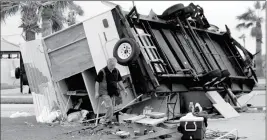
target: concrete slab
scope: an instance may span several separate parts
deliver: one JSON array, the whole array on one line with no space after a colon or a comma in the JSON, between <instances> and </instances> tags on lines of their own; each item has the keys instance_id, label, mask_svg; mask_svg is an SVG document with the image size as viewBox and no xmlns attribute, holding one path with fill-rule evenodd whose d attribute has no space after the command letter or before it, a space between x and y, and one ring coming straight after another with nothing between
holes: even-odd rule
<instances>
[{"instance_id":1,"label":"concrete slab","mask_svg":"<svg viewBox=\"0 0 267 140\"><path fill-rule=\"evenodd\" d=\"M251 104L254 106L266 106L266 97L265 99L266 91L264 90L255 90L250 93L242 96L238 98L238 102L242 105Z\"/></svg>"},{"instance_id":2,"label":"concrete slab","mask_svg":"<svg viewBox=\"0 0 267 140\"><path fill-rule=\"evenodd\" d=\"M224 131L229 132L234 129L236 128L238 131L238 136L241 137L246 137L248 138L243 140L265 140L266 136L265 131L265 122L266 118L265 113L240 113L240 117L225 120L209 121L208 119L208 125L207 129L214 130Z\"/></svg>"}]
</instances>

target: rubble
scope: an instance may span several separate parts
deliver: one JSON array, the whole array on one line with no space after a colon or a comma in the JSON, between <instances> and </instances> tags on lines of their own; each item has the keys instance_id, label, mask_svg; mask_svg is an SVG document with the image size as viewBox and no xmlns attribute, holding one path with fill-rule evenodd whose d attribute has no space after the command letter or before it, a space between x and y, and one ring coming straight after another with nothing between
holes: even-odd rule
<instances>
[{"instance_id":1,"label":"rubble","mask_svg":"<svg viewBox=\"0 0 267 140\"><path fill-rule=\"evenodd\" d=\"M25 112L17 112L12 114L11 113L10 118L12 118L25 117L32 116L32 114Z\"/></svg>"},{"instance_id":2,"label":"rubble","mask_svg":"<svg viewBox=\"0 0 267 140\"><path fill-rule=\"evenodd\" d=\"M83 110L75 112L69 114L67 117L67 121L70 122L82 122L86 117L89 112L86 110Z\"/></svg>"},{"instance_id":3,"label":"rubble","mask_svg":"<svg viewBox=\"0 0 267 140\"><path fill-rule=\"evenodd\" d=\"M251 92L258 78L251 72L245 73L250 67L245 64L253 59L248 51L232 38L230 29L226 26L226 32L221 32L209 30L211 26L205 16L201 7L192 3L187 6L177 4L165 10L162 15L156 15L153 11L149 17L138 14L136 7L132 8L130 12L123 11L118 5L108 11L83 22L70 27L45 38L26 43L22 48L22 54L24 59L26 71L29 76L30 85L33 95L37 121L43 123L51 123L64 120L70 123L79 123L84 125L95 124L95 126L86 126L82 129L69 132L67 134L78 132L91 136L99 137L120 138L147 139L159 137L177 137L181 135L177 129L181 129L183 134L190 132L187 137L192 137L203 125L197 127L194 121L194 129L187 129L187 123L192 124L192 120L182 120L182 125L178 127L181 118L185 117L188 112L192 113L191 117L197 116L199 122L207 127L207 118L214 117L212 113L216 113L227 119L240 116L237 111L242 111L242 107L235 96L242 92ZM96 98L94 89L95 77L99 71L103 68L110 57L115 57L118 61L118 68L123 79L123 83L129 96L121 95L122 100L114 104L115 113L119 123L105 125L97 122L105 117L105 102L100 98ZM244 60L237 49L241 49L246 55ZM167 128L167 122L176 123L171 128ZM33 68L38 76L31 76ZM40 60L48 64L39 64ZM55 109L53 105L59 105ZM159 127L162 124L165 128ZM40 53L40 48L44 50ZM205 130L201 135L201 140ZM130 51L123 50L128 48ZM234 106L238 107L235 111ZM33 56L37 58L32 60Z\"/></svg>"}]
</instances>

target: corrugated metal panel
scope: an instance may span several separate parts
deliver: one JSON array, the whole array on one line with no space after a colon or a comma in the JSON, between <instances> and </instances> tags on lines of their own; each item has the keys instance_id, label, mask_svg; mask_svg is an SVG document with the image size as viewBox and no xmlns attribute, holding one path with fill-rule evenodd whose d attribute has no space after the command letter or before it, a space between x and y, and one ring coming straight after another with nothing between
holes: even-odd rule
<instances>
[{"instance_id":1,"label":"corrugated metal panel","mask_svg":"<svg viewBox=\"0 0 267 140\"><path fill-rule=\"evenodd\" d=\"M53 106L54 102L58 104L61 109L62 107L60 106L64 106L64 104L60 104L64 98L57 98L57 94L62 94L60 93L55 91L54 85L51 79L51 75L47 64L46 58L41 40L33 40L35 41L31 41L24 43L26 44L21 45L21 52L25 67L26 73L29 83L30 88L33 93L32 92L34 102L36 118L39 122L38 118L41 112L43 111L44 107L46 107L50 110Z\"/></svg>"},{"instance_id":2,"label":"corrugated metal panel","mask_svg":"<svg viewBox=\"0 0 267 140\"><path fill-rule=\"evenodd\" d=\"M30 41L22 45L21 46L21 51L24 64L26 72L29 82L31 90L37 94L42 94L39 89L38 85L40 85L48 82L51 81L50 76L49 70L47 65L45 56L41 40L33 40L35 41Z\"/></svg>"}]
</instances>

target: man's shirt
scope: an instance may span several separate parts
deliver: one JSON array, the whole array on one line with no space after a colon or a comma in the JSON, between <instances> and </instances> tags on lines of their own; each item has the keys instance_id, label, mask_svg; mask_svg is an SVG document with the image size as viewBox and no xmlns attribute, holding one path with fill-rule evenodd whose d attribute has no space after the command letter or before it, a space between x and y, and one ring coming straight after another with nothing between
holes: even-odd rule
<instances>
[{"instance_id":1,"label":"man's shirt","mask_svg":"<svg viewBox=\"0 0 267 140\"><path fill-rule=\"evenodd\" d=\"M122 80L122 78L118 69L114 68L112 72L110 72L110 71L107 67L107 65L103 70L105 71L105 75L107 86L107 88L108 94L113 96L115 93L115 95L119 93L117 93L118 88L117 86L118 82ZM104 75L103 71L101 69L98 74L96 78L96 81L100 83L103 81Z\"/></svg>"}]
</instances>

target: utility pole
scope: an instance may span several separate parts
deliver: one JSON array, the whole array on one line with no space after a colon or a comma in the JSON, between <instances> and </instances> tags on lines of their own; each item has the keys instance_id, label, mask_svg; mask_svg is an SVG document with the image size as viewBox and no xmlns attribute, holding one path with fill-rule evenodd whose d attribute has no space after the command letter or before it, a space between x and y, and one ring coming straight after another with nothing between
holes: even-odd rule
<instances>
[{"instance_id":1,"label":"utility pole","mask_svg":"<svg viewBox=\"0 0 267 140\"><path fill-rule=\"evenodd\" d=\"M246 37L245 34L243 34L238 38L241 39L243 40L244 49L245 47L246 49L245 45L245 41Z\"/></svg>"}]
</instances>

